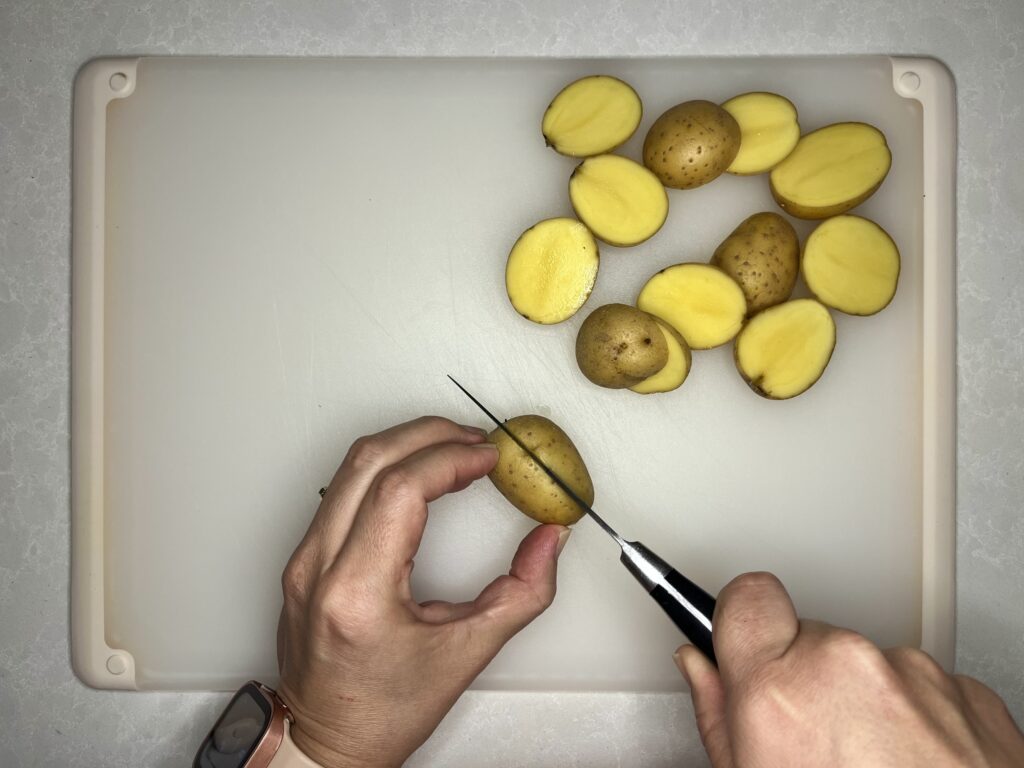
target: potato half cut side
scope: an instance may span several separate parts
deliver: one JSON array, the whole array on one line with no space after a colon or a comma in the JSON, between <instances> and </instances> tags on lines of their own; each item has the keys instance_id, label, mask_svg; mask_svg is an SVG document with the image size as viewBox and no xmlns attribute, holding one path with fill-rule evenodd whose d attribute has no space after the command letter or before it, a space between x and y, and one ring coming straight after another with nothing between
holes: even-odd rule
<instances>
[{"instance_id":1,"label":"potato half cut side","mask_svg":"<svg viewBox=\"0 0 1024 768\"><path fill-rule=\"evenodd\" d=\"M858 216L848 214L832 218L819 225L807 240L802 261L803 274L810 291L825 305L851 315L872 315L884 309L895 295L900 271L900 256L897 246L887 232L874 222Z\"/></svg>"},{"instance_id":2,"label":"potato half cut side","mask_svg":"<svg viewBox=\"0 0 1024 768\"><path fill-rule=\"evenodd\" d=\"M589 227L596 237L615 246L630 246L645 241L656 233L665 222L668 212L668 196L662 184L654 174L642 165L623 157L606 154L584 160L574 171L569 182L569 196L577 216Z\"/></svg>"},{"instance_id":3,"label":"potato half cut side","mask_svg":"<svg viewBox=\"0 0 1024 768\"><path fill-rule=\"evenodd\" d=\"M690 371L692 355L689 347L679 333L665 322L656 318L668 346L668 360L661 370L638 384L630 387L631 391L641 394L648 394L669 392L679 388L685 381Z\"/></svg>"},{"instance_id":4,"label":"potato half cut side","mask_svg":"<svg viewBox=\"0 0 1024 768\"><path fill-rule=\"evenodd\" d=\"M891 166L891 155L884 134L873 126L862 123L837 123L804 135L789 155L770 172L770 187L774 198L785 211L798 218L821 219L844 213L870 197L884 180Z\"/></svg>"},{"instance_id":5,"label":"potato half cut side","mask_svg":"<svg viewBox=\"0 0 1024 768\"><path fill-rule=\"evenodd\" d=\"M576 80L565 87L554 99L545 111L542 121L542 130L546 143L560 154L576 157L587 157L608 152L627 141L637 128L642 118L642 103L636 91L620 79L603 75L595 75Z\"/></svg>"},{"instance_id":6,"label":"potato half cut side","mask_svg":"<svg viewBox=\"0 0 1024 768\"><path fill-rule=\"evenodd\" d=\"M735 97L722 104L722 108L731 114L739 125L741 137L739 151L726 172L739 175L752 175L769 171L788 156L799 141L800 133L797 110L789 100L777 94L765 92L750 92Z\"/></svg>"},{"instance_id":7,"label":"potato half cut side","mask_svg":"<svg viewBox=\"0 0 1024 768\"><path fill-rule=\"evenodd\" d=\"M525 231L514 244L507 261L505 278L508 296L515 310L528 319L541 324L554 324L565 320L575 314L588 299L595 283L599 265L598 245L590 231L579 221L569 218L554 218L542 221Z\"/></svg>"},{"instance_id":8,"label":"potato half cut side","mask_svg":"<svg viewBox=\"0 0 1024 768\"><path fill-rule=\"evenodd\" d=\"M679 332L691 349L708 349L728 342L740 331L747 309L743 291L737 283L719 268L705 264L685 263L666 268L649 279L639 294L637 307L664 320Z\"/></svg>"},{"instance_id":9,"label":"potato half cut side","mask_svg":"<svg viewBox=\"0 0 1024 768\"><path fill-rule=\"evenodd\" d=\"M792 398L806 391L820 378L832 355L836 338L835 324L827 308L815 299L795 299L765 310L752 318L737 337L734 350L735 362L740 373L754 391L766 398L780 400Z\"/></svg>"}]
</instances>

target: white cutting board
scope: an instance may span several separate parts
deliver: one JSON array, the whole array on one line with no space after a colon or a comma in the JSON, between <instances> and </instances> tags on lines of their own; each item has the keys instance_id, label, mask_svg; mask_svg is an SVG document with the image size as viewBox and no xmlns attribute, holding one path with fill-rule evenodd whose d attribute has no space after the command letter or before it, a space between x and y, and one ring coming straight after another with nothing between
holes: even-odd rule
<instances>
[{"instance_id":1,"label":"white cutting board","mask_svg":"<svg viewBox=\"0 0 1024 768\"><path fill-rule=\"evenodd\" d=\"M444 375L451 372L502 416L541 412L571 434L595 478L597 509L628 538L640 539L711 592L745 570L771 569L787 584L801 613L856 628L883 645L921 644L951 662L953 478L951 177L942 176L953 154L951 84L945 71L927 62L874 57L823 59L480 60L322 60L152 59L93 62L77 81L75 199L75 665L83 679L102 687L229 688L250 677L273 681L280 570L311 519L323 487L354 438L427 412L487 426ZM545 148L538 126L545 106L564 83L594 71L624 77L644 98L644 122L623 153L635 157L647 127L665 108L686 99L724 100L745 90L774 90L795 101L805 131L840 120L866 120L884 130L893 153L893 169L879 192L856 211L888 229L904 255L899 290L890 308L870 319L837 315L838 344L824 378L806 394L790 402L768 402L750 392L733 367L730 347L695 353L691 378L675 393L644 397L590 386L573 363L574 334L588 311L606 302L631 302L648 275L674 262L707 260L715 246L747 215L774 207L765 177L724 177L698 191L670 192L669 220L657 236L632 250L603 246L598 286L578 317L552 328L531 324L512 311L502 285L506 254L519 233L542 218L571 214L565 186L575 163ZM558 599L546 614L514 639L477 681L479 688L661 691L680 685L669 654L682 641L676 629L617 562L617 549L592 523L581 521L561 558ZM485 481L434 504L413 579L417 598L468 599L504 570L530 524Z\"/></svg>"}]
</instances>

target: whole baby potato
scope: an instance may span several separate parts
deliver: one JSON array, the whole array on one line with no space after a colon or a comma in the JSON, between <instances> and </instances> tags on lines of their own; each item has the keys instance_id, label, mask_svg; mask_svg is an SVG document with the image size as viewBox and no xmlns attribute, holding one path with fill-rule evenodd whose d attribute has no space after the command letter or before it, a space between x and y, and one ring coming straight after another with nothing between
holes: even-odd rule
<instances>
[{"instance_id":1,"label":"whole baby potato","mask_svg":"<svg viewBox=\"0 0 1024 768\"><path fill-rule=\"evenodd\" d=\"M508 434L499 428L489 433L488 440L498 446L499 460L488 477L505 498L523 513L541 523L549 524L570 525L579 520L585 513ZM593 484L583 459L567 434L551 420L537 415L522 415L506 421L504 426L569 486L589 506L595 501Z\"/></svg>"},{"instance_id":2,"label":"whole baby potato","mask_svg":"<svg viewBox=\"0 0 1024 768\"><path fill-rule=\"evenodd\" d=\"M600 386L615 389L634 386L661 370L668 361L668 344L654 317L634 307L621 304L608 304L594 310L581 325L576 342L576 358L581 372L592 382Z\"/></svg>"},{"instance_id":3,"label":"whole baby potato","mask_svg":"<svg viewBox=\"0 0 1024 768\"><path fill-rule=\"evenodd\" d=\"M740 149L741 131L736 119L719 105L703 100L693 100L676 105L660 116L651 127L644 141L643 152L643 163L668 187L679 189L692 189L703 185L723 174L732 163Z\"/></svg>"},{"instance_id":4,"label":"whole baby potato","mask_svg":"<svg viewBox=\"0 0 1024 768\"><path fill-rule=\"evenodd\" d=\"M747 312L750 317L763 309L787 301L794 289L799 269L799 242L795 230L785 218L772 212L761 212L746 218L718 247L709 262L724 271L741 286L747 301Z\"/></svg>"}]
</instances>

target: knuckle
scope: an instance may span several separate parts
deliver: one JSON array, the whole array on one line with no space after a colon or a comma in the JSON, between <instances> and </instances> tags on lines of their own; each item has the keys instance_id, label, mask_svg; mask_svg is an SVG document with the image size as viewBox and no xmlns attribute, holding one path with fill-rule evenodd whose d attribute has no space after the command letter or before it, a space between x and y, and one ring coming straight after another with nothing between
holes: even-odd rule
<instances>
[{"instance_id":1,"label":"knuckle","mask_svg":"<svg viewBox=\"0 0 1024 768\"><path fill-rule=\"evenodd\" d=\"M304 557L297 551L288 562L282 574L281 581L282 590L286 607L297 606L305 604L309 589L310 581L310 568Z\"/></svg>"},{"instance_id":2,"label":"knuckle","mask_svg":"<svg viewBox=\"0 0 1024 768\"><path fill-rule=\"evenodd\" d=\"M355 645L371 644L377 641L379 634L380 618L374 602L364 589L355 588L330 580L315 591L313 599L313 608L317 625L328 637Z\"/></svg>"},{"instance_id":3,"label":"knuckle","mask_svg":"<svg viewBox=\"0 0 1024 768\"><path fill-rule=\"evenodd\" d=\"M376 471L384 462L386 453L383 440L378 435L368 435L359 438L353 442L346 457L346 462L356 469Z\"/></svg>"},{"instance_id":4,"label":"knuckle","mask_svg":"<svg viewBox=\"0 0 1024 768\"><path fill-rule=\"evenodd\" d=\"M945 677L945 673L937 662L928 654L920 649L908 647L892 648L886 652L886 656L894 667L911 671L920 675L926 675L931 678Z\"/></svg>"},{"instance_id":5,"label":"knuckle","mask_svg":"<svg viewBox=\"0 0 1024 768\"><path fill-rule=\"evenodd\" d=\"M413 493L413 480L405 469L396 466L382 472L378 480L376 488L376 496L383 501L393 501L407 498Z\"/></svg>"}]
</instances>

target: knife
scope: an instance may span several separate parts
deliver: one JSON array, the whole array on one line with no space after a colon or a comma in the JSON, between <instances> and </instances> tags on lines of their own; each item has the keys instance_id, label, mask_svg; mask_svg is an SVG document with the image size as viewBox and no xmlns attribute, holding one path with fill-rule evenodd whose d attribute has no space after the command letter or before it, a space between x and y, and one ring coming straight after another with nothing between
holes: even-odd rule
<instances>
[{"instance_id":1,"label":"knife","mask_svg":"<svg viewBox=\"0 0 1024 768\"><path fill-rule=\"evenodd\" d=\"M691 643L717 665L712 640L712 619L715 607L715 599L699 586L684 576L640 542L625 540L566 483L474 396L449 374L450 380L492 421L522 449L536 465L615 541L621 550L620 561L664 611Z\"/></svg>"}]
</instances>

